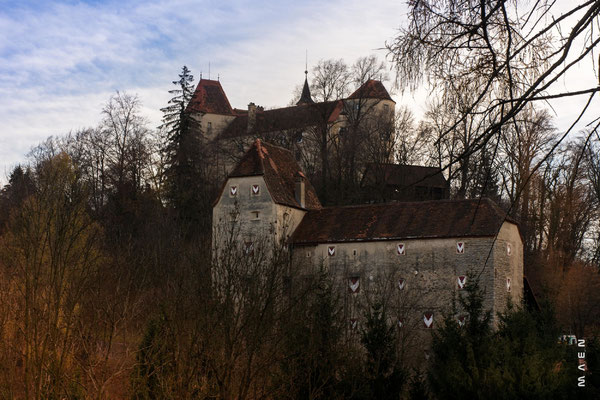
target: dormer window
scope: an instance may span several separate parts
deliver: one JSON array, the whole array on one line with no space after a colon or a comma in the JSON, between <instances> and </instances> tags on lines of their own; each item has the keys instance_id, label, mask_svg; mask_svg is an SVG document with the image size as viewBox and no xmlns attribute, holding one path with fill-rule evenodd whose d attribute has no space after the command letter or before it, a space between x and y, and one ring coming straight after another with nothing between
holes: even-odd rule
<instances>
[{"instance_id":1,"label":"dormer window","mask_svg":"<svg viewBox=\"0 0 600 400\"><path fill-rule=\"evenodd\" d=\"M252 184L250 188L250 191L252 196L258 196L260 193L260 185L256 184Z\"/></svg>"},{"instance_id":2,"label":"dormer window","mask_svg":"<svg viewBox=\"0 0 600 400\"><path fill-rule=\"evenodd\" d=\"M229 193L230 197L236 197L238 193L238 186L234 185L233 184L230 188Z\"/></svg>"},{"instance_id":3,"label":"dormer window","mask_svg":"<svg viewBox=\"0 0 600 400\"><path fill-rule=\"evenodd\" d=\"M207 125L207 131L209 134L212 130L212 122L208 122Z\"/></svg>"}]
</instances>

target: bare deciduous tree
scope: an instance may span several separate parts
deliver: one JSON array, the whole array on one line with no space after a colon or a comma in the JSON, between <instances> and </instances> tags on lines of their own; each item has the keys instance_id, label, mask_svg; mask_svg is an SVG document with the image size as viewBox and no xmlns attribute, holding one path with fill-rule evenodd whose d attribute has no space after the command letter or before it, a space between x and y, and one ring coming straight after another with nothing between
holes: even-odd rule
<instances>
[{"instance_id":1,"label":"bare deciduous tree","mask_svg":"<svg viewBox=\"0 0 600 400\"><path fill-rule=\"evenodd\" d=\"M574 92L558 92L558 83L582 60L591 60L590 76L594 76L595 59L590 57L600 38L595 28L600 11L600 5L595 1L588 1L573 6L560 13L557 2L546 1L526 2L508 2L499 0L458 2L454 0L428 0L409 3L409 25L387 46L397 71L397 82L403 87L416 87L424 81L451 97L456 86L466 82L477 83L470 88L472 96L464 106L461 117L455 120L441 132L444 138L476 115L486 123L476 130L468 146L447 166L460 163L490 143L497 142L505 127L533 103L571 96L589 96L588 102L576 120L578 121L588 108L591 100L599 89L595 86Z\"/></svg>"}]
</instances>

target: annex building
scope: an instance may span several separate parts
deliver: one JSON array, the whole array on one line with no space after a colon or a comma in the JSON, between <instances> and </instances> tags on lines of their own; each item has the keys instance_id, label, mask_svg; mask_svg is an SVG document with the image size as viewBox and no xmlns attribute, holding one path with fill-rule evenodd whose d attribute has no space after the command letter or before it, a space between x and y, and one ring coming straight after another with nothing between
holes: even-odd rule
<instances>
[{"instance_id":1,"label":"annex building","mask_svg":"<svg viewBox=\"0 0 600 400\"><path fill-rule=\"evenodd\" d=\"M521 302L523 295L523 248L518 226L491 200L433 200L413 202L398 202L335 207L322 207L313 185L306 177L291 151L256 139L226 178L213 209L213 245L218 246L224 227L239 226L238 242L240 251L251 254L258 244L265 245L264 237L286 241L292 258L291 276L299 276L321 266L334 276L337 284L345 294L344 309L350 335L359 326L365 299L378 294L393 309L398 327L421 336L438 324L469 277L477 277L485 293L484 305L495 314L504 310L509 300L516 304ZM458 316L459 324L464 323L464 316Z\"/></svg>"},{"instance_id":2,"label":"annex building","mask_svg":"<svg viewBox=\"0 0 600 400\"><path fill-rule=\"evenodd\" d=\"M244 110L232 108L219 81L201 79L187 109L198 123L202 137L212 146L214 177L222 184L213 208L213 250L218 251L224 241L233 239L240 253L251 257L257 250L284 242L291 260L290 279L302 279L303 275L325 269L333 278L343 296L343 311L349 337L359 332L365 307L376 298L385 300L388 313L405 337L426 345L431 329L437 326L469 279L477 279L485 292L484 306L492 312L495 323L497 313L503 311L509 302L520 304L524 294L523 247L518 225L491 200L449 200L449 183L438 168L394 164L393 160L360 158L367 150L359 147L355 166L360 188L357 205L323 207L315 189L319 184L319 157L325 143L340 145L350 133L363 135L384 145L393 126L395 103L380 80L368 80L347 98L326 102L313 102L306 78L300 100L293 106L268 110L251 103ZM463 324L466 317L458 312L458 324Z\"/></svg>"}]
</instances>

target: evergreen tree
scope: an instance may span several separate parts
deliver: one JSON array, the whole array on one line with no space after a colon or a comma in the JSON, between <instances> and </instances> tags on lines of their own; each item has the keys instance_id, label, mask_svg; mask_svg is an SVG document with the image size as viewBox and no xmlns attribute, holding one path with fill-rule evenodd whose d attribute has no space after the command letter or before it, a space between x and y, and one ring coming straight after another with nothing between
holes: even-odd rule
<instances>
[{"instance_id":1,"label":"evergreen tree","mask_svg":"<svg viewBox=\"0 0 600 400\"><path fill-rule=\"evenodd\" d=\"M175 210L185 232L190 233L206 228L207 223L203 220L202 207L206 202L202 195L204 191L204 184L201 135L198 123L186 110L194 92L193 77L187 67L183 66L182 71L179 75L179 80L172 82L178 88L168 91L173 96L166 107L161 109L163 113L163 123L160 127L165 136L165 145L163 150L166 161L166 197Z\"/></svg>"},{"instance_id":2,"label":"evergreen tree","mask_svg":"<svg viewBox=\"0 0 600 400\"><path fill-rule=\"evenodd\" d=\"M395 333L395 326L388 323L385 309L380 302L373 305L372 312L366 314L365 330L363 331L361 341L367 352L365 378L369 394L368 398L375 399L398 399L400 395L406 379L406 373L402 367L398 357L397 344L397 339Z\"/></svg>"},{"instance_id":3,"label":"evergreen tree","mask_svg":"<svg viewBox=\"0 0 600 400\"><path fill-rule=\"evenodd\" d=\"M492 149L485 147L476 155L471 173L471 181L468 194L470 198L474 198L487 197L497 202L501 201L498 171L497 167L494 163L494 150L492 145Z\"/></svg>"},{"instance_id":4,"label":"evergreen tree","mask_svg":"<svg viewBox=\"0 0 600 400\"><path fill-rule=\"evenodd\" d=\"M560 331L550 307L546 307L539 313L533 314L524 309L517 309L510 306L505 313L499 315L500 320L494 343L494 354L495 364L490 369L497 383L497 388L502 394L501 398L508 399L518 398L525 399L541 399L584 398L578 396L576 371L577 363L576 357L577 349L573 346L569 346L558 343L557 339L560 335Z\"/></svg>"},{"instance_id":5,"label":"evergreen tree","mask_svg":"<svg viewBox=\"0 0 600 400\"><path fill-rule=\"evenodd\" d=\"M26 198L34 193L35 187L31 171L19 165L14 168L9 177L9 182L0 191L0 233L2 233L4 226L8 220L11 210L18 208L23 203Z\"/></svg>"},{"instance_id":6,"label":"evergreen tree","mask_svg":"<svg viewBox=\"0 0 600 400\"><path fill-rule=\"evenodd\" d=\"M408 398L411 400L429 400L430 398L425 378L422 372L415 369L411 378L410 383L408 394Z\"/></svg>"},{"instance_id":7,"label":"evergreen tree","mask_svg":"<svg viewBox=\"0 0 600 400\"><path fill-rule=\"evenodd\" d=\"M483 309L483 293L475 276L468 275L464 293L458 300L466 315L466 322L462 328L458 323L457 318L458 314L457 307L453 306L453 312L446 316L442 325L433 335L432 347L433 359L429 369L429 380L432 391L436 398L443 399L477 399L486 394L485 389L482 384L485 378L486 367L491 364L490 354L492 347L491 313Z\"/></svg>"},{"instance_id":8,"label":"evergreen tree","mask_svg":"<svg viewBox=\"0 0 600 400\"><path fill-rule=\"evenodd\" d=\"M490 312L483 309L483 294L475 277L470 274L463 296L459 298L459 304L468 317L463 328L457 323L457 309L446 317L441 327L433 336L433 359L428 371L430 388L436 399L538 399L593 398L594 389L577 390L577 349L557 342L560 330L550 309L546 308L540 313L534 314L523 308L517 308L509 304L506 312L498 315L499 320L497 331L492 329Z\"/></svg>"},{"instance_id":9,"label":"evergreen tree","mask_svg":"<svg viewBox=\"0 0 600 400\"><path fill-rule=\"evenodd\" d=\"M169 338L168 327L169 323L163 309L159 316L152 319L148 322L147 327L137 353L137 363L132 375L133 400L150 400L166 398L173 381L173 372L174 364L172 356L173 351L171 338Z\"/></svg>"},{"instance_id":10,"label":"evergreen tree","mask_svg":"<svg viewBox=\"0 0 600 400\"><path fill-rule=\"evenodd\" d=\"M314 280L314 291L307 292L289 313L290 319L286 321L283 348L284 361L280 368L280 374L276 380L276 386L283 389L278 398L306 399L304 398L322 399L337 398L338 380L336 373L344 364L343 353L347 350L340 347L343 327L340 323L340 313L339 301L331 278L322 270Z\"/></svg>"}]
</instances>

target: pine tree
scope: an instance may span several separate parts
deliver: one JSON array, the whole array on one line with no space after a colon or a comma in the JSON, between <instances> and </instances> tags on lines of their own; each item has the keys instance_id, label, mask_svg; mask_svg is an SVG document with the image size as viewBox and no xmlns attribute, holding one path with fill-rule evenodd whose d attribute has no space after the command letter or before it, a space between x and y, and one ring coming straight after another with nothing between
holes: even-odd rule
<instances>
[{"instance_id":1,"label":"pine tree","mask_svg":"<svg viewBox=\"0 0 600 400\"><path fill-rule=\"evenodd\" d=\"M444 399L475 399L482 398L486 393L486 388L483 384L486 379L486 370L491 364L492 340L491 313L485 310L483 304L483 293L475 276L469 273L463 296L459 297L459 304L467 315L465 324L462 328L457 321L458 312L455 305L452 312L445 316L443 325L433 334L432 350L433 358L428 375L431 390L435 398Z\"/></svg>"},{"instance_id":2,"label":"pine tree","mask_svg":"<svg viewBox=\"0 0 600 400\"><path fill-rule=\"evenodd\" d=\"M187 66L183 66L182 71L179 75L179 80L171 82L179 88L170 90L168 93L174 96L168 101L168 106L161 109L163 113L163 124L159 127L166 131L168 143L166 150L172 152L173 158L179 150L176 146L181 143L183 134L189 127L190 122L188 114L186 114L186 109L193 96L194 88L193 84L194 78Z\"/></svg>"},{"instance_id":3,"label":"pine tree","mask_svg":"<svg viewBox=\"0 0 600 400\"><path fill-rule=\"evenodd\" d=\"M277 388L281 391L280 398L304 398L323 399L336 398L339 389L336 374L345 363L344 356L346 349L340 346L343 328L340 322L340 315L339 298L336 294L332 280L323 270L310 282L314 287L314 291L310 291L301 296L299 301L289 314L289 318L284 327L285 334L282 348L283 360L280 369L280 374L275 381Z\"/></svg>"},{"instance_id":4,"label":"pine tree","mask_svg":"<svg viewBox=\"0 0 600 400\"><path fill-rule=\"evenodd\" d=\"M372 311L366 315L366 329L363 331L361 341L367 352L365 382L369 392L369 398L376 399L398 399L402 391L406 378L406 372L402 367L398 357L397 346L397 341L395 333L395 326L388 323L385 310L381 303L376 303L373 307Z\"/></svg>"},{"instance_id":5,"label":"pine tree","mask_svg":"<svg viewBox=\"0 0 600 400\"><path fill-rule=\"evenodd\" d=\"M160 127L165 136L165 145L163 149L166 162L166 197L170 204L175 210L185 232L190 233L200 228L202 217L201 213L203 182L203 173L201 136L198 123L186 110L194 92L193 77L187 67L184 65L178 79L172 83L178 87L168 92L173 96L166 107L161 109L163 113L163 123Z\"/></svg>"},{"instance_id":6,"label":"pine tree","mask_svg":"<svg viewBox=\"0 0 600 400\"><path fill-rule=\"evenodd\" d=\"M0 191L0 233L2 233L4 227L8 220L11 210L19 208L26 198L34 193L35 187L31 171L19 165L13 169L10 175L8 184L3 187Z\"/></svg>"},{"instance_id":7,"label":"pine tree","mask_svg":"<svg viewBox=\"0 0 600 400\"><path fill-rule=\"evenodd\" d=\"M523 308L514 307L509 303L506 312L498 315L499 323L496 331L492 329L490 312L485 310L483 304L483 293L474 275L469 275L463 296L459 300L461 308L468 316L463 327L458 324L456 310L446 317L443 325L433 336L433 360L429 367L429 382L432 393L436 399L536 399L593 398L595 388L584 391L577 388L577 371L576 348L569 348L556 342L560 330L551 311L547 307L535 315Z\"/></svg>"}]
</instances>

